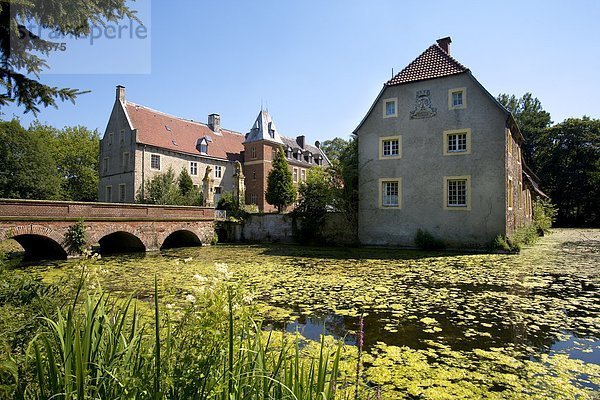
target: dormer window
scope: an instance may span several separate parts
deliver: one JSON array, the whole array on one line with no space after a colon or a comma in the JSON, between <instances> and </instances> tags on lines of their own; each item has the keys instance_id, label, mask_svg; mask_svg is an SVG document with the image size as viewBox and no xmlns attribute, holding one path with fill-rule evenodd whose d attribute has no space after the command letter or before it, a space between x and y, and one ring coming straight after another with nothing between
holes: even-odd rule
<instances>
[{"instance_id":1,"label":"dormer window","mask_svg":"<svg viewBox=\"0 0 600 400\"><path fill-rule=\"evenodd\" d=\"M212 139L208 136L206 136L199 139L198 138L197 144L197 148L201 154L208 154L208 146L211 141L212 143Z\"/></svg>"}]
</instances>

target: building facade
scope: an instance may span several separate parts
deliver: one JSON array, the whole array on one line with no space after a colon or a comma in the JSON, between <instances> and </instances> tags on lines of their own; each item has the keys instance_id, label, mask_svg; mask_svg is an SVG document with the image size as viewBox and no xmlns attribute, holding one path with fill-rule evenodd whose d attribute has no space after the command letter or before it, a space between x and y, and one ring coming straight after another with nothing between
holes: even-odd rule
<instances>
[{"instance_id":1,"label":"building facade","mask_svg":"<svg viewBox=\"0 0 600 400\"><path fill-rule=\"evenodd\" d=\"M290 138L280 135L270 114L265 110L261 110L251 129L246 135L244 143L244 168L246 179L246 204L257 204L259 211L271 212L277 208L267 203L265 197L267 186L267 178L271 169L271 164L279 148L283 149L290 169L292 173L294 183L297 185L305 180L309 169L314 166L329 167L330 163L324 153L320 148L320 143L316 141L315 146L308 145L304 136L299 136L295 138Z\"/></svg>"},{"instance_id":2,"label":"building facade","mask_svg":"<svg viewBox=\"0 0 600 400\"><path fill-rule=\"evenodd\" d=\"M224 129L220 126L220 117L217 113L209 115L207 124L175 117L125 100L125 88L118 85L116 98L105 133L100 142L100 165L99 200L106 202L120 202L133 203L138 195L144 195L144 183L171 168L177 177L184 168L189 173L195 186L201 188L206 174L211 179L212 189L204 196L209 206L216 204L221 194L234 189L235 163L243 161L243 134Z\"/></svg>"},{"instance_id":3,"label":"building facade","mask_svg":"<svg viewBox=\"0 0 600 400\"><path fill-rule=\"evenodd\" d=\"M315 165L330 165L320 148L305 145L303 136L293 140L280 136L268 112L261 111L252 129L246 135L222 128L219 114L210 114L206 124L169 115L126 100L124 86L116 86L116 97L105 133L100 142L99 201L133 203L139 195L144 196L145 182L171 168L177 177L184 168L190 175L194 185L202 189L206 206L215 206L224 192L234 192L240 181L239 170L242 165L245 177L245 199L247 204L256 204L261 211L271 211L275 209L265 202L266 179L274 152L281 146L287 151L290 167L299 182L306 176L306 170Z\"/></svg>"},{"instance_id":4,"label":"building facade","mask_svg":"<svg viewBox=\"0 0 600 400\"><path fill-rule=\"evenodd\" d=\"M532 192L537 188L530 174L525 173L521 149L523 138L512 116L474 77L468 69L449 55L450 38L444 38L428 48L410 64L386 83L369 111L355 131L359 145L359 239L362 244L412 246L417 230L425 230L454 247L482 247L499 235L510 235L517 228L530 222L532 217Z\"/></svg>"}]
</instances>

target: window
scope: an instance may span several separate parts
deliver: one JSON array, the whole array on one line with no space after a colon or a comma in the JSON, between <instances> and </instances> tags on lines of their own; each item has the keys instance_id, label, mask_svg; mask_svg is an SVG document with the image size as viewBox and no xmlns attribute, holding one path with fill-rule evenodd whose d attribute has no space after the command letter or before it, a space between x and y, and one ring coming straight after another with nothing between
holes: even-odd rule
<instances>
[{"instance_id":1,"label":"window","mask_svg":"<svg viewBox=\"0 0 600 400\"><path fill-rule=\"evenodd\" d=\"M151 168L154 169L160 170L161 167L160 162L160 155L152 154L151 157Z\"/></svg>"},{"instance_id":2,"label":"window","mask_svg":"<svg viewBox=\"0 0 600 400\"><path fill-rule=\"evenodd\" d=\"M125 130L120 130L119 136L120 140L120 143L124 143L124 138Z\"/></svg>"},{"instance_id":3,"label":"window","mask_svg":"<svg viewBox=\"0 0 600 400\"><path fill-rule=\"evenodd\" d=\"M256 151L256 147L252 147L251 150L251 157L252 159L256 159L257 158Z\"/></svg>"},{"instance_id":4,"label":"window","mask_svg":"<svg viewBox=\"0 0 600 400\"><path fill-rule=\"evenodd\" d=\"M215 166L215 178L221 178L222 176L222 166Z\"/></svg>"},{"instance_id":5,"label":"window","mask_svg":"<svg viewBox=\"0 0 600 400\"><path fill-rule=\"evenodd\" d=\"M379 159L396 159L401 158L402 153L401 142L401 136L389 136L387 137L380 137L379 150Z\"/></svg>"},{"instance_id":6,"label":"window","mask_svg":"<svg viewBox=\"0 0 600 400\"><path fill-rule=\"evenodd\" d=\"M206 143L201 143L200 146L200 152L203 154L207 154L208 152L208 144Z\"/></svg>"},{"instance_id":7,"label":"window","mask_svg":"<svg viewBox=\"0 0 600 400\"><path fill-rule=\"evenodd\" d=\"M509 155L512 155L513 145L512 134L510 129L508 128L506 128L506 142L507 150Z\"/></svg>"},{"instance_id":8,"label":"window","mask_svg":"<svg viewBox=\"0 0 600 400\"><path fill-rule=\"evenodd\" d=\"M250 203L252 204L256 204L254 205L258 204L258 196L255 194L251 194L250 197Z\"/></svg>"},{"instance_id":9,"label":"window","mask_svg":"<svg viewBox=\"0 0 600 400\"><path fill-rule=\"evenodd\" d=\"M273 148L272 149L271 156L272 158L270 159L274 160L276 157L278 150L279 149Z\"/></svg>"},{"instance_id":10,"label":"window","mask_svg":"<svg viewBox=\"0 0 600 400\"><path fill-rule=\"evenodd\" d=\"M190 162L190 175L196 176L197 174L198 176L198 163L196 162Z\"/></svg>"},{"instance_id":11,"label":"window","mask_svg":"<svg viewBox=\"0 0 600 400\"><path fill-rule=\"evenodd\" d=\"M122 166L124 170L127 170L129 168L130 164L130 153L128 152L123 152L122 155Z\"/></svg>"},{"instance_id":12,"label":"window","mask_svg":"<svg viewBox=\"0 0 600 400\"><path fill-rule=\"evenodd\" d=\"M507 191L507 206L509 210L513 210L512 209L514 205L513 181L511 177L508 178Z\"/></svg>"},{"instance_id":13,"label":"window","mask_svg":"<svg viewBox=\"0 0 600 400\"><path fill-rule=\"evenodd\" d=\"M379 180L379 208L401 208L400 187L401 189L401 178L385 178Z\"/></svg>"},{"instance_id":14,"label":"window","mask_svg":"<svg viewBox=\"0 0 600 400\"><path fill-rule=\"evenodd\" d=\"M466 87L460 88L450 89L448 93L448 105L450 110L457 109L462 109L466 108L467 104L466 93Z\"/></svg>"},{"instance_id":15,"label":"window","mask_svg":"<svg viewBox=\"0 0 600 400\"><path fill-rule=\"evenodd\" d=\"M306 181L306 171L305 169L301 169L301 180L302 182Z\"/></svg>"},{"instance_id":16,"label":"window","mask_svg":"<svg viewBox=\"0 0 600 400\"><path fill-rule=\"evenodd\" d=\"M103 173L107 173L109 169L109 158L107 157L106 156L103 160Z\"/></svg>"},{"instance_id":17,"label":"window","mask_svg":"<svg viewBox=\"0 0 600 400\"><path fill-rule=\"evenodd\" d=\"M383 102L383 118L386 118L397 117L397 98L388 98L390 99L385 99Z\"/></svg>"},{"instance_id":18,"label":"window","mask_svg":"<svg viewBox=\"0 0 600 400\"><path fill-rule=\"evenodd\" d=\"M293 168L293 180L294 182L298 182L298 168Z\"/></svg>"},{"instance_id":19,"label":"window","mask_svg":"<svg viewBox=\"0 0 600 400\"><path fill-rule=\"evenodd\" d=\"M125 202L126 196L126 184L119 184L119 202Z\"/></svg>"},{"instance_id":20,"label":"window","mask_svg":"<svg viewBox=\"0 0 600 400\"><path fill-rule=\"evenodd\" d=\"M106 186L105 189L105 201L108 202L112 202L112 186Z\"/></svg>"},{"instance_id":21,"label":"window","mask_svg":"<svg viewBox=\"0 0 600 400\"><path fill-rule=\"evenodd\" d=\"M111 132L109 133L108 134L108 145L112 145L113 143L113 133Z\"/></svg>"},{"instance_id":22,"label":"window","mask_svg":"<svg viewBox=\"0 0 600 400\"><path fill-rule=\"evenodd\" d=\"M256 181L256 171L253 171L253 180Z\"/></svg>"},{"instance_id":23,"label":"window","mask_svg":"<svg viewBox=\"0 0 600 400\"><path fill-rule=\"evenodd\" d=\"M447 130L443 132L444 138L444 144L443 155L452 155L471 154L471 129L460 129L458 130Z\"/></svg>"},{"instance_id":24,"label":"window","mask_svg":"<svg viewBox=\"0 0 600 400\"><path fill-rule=\"evenodd\" d=\"M216 195L221 195L222 193L222 188L220 187L216 187L215 186L214 191Z\"/></svg>"},{"instance_id":25,"label":"window","mask_svg":"<svg viewBox=\"0 0 600 400\"><path fill-rule=\"evenodd\" d=\"M448 210L471 210L470 199L470 176L448 176L444 178L444 208Z\"/></svg>"},{"instance_id":26,"label":"window","mask_svg":"<svg viewBox=\"0 0 600 400\"><path fill-rule=\"evenodd\" d=\"M517 188L518 186L518 197L517 195L518 203L518 208L521 209L523 208L523 197L522 184L523 183L519 182Z\"/></svg>"}]
</instances>

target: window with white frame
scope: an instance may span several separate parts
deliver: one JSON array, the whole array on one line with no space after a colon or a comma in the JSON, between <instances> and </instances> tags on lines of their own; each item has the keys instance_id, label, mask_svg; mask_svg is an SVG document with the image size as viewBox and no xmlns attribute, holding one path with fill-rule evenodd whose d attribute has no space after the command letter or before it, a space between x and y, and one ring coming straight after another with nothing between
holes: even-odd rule
<instances>
[{"instance_id":1,"label":"window with white frame","mask_svg":"<svg viewBox=\"0 0 600 400\"><path fill-rule=\"evenodd\" d=\"M401 140L401 136L388 136L386 137L380 137L379 146L379 159L394 159L401 158L402 152Z\"/></svg>"},{"instance_id":2,"label":"window with white frame","mask_svg":"<svg viewBox=\"0 0 600 400\"><path fill-rule=\"evenodd\" d=\"M112 185L111 187L110 185L105 187L105 201L108 202L112 202Z\"/></svg>"},{"instance_id":3,"label":"window with white frame","mask_svg":"<svg viewBox=\"0 0 600 400\"><path fill-rule=\"evenodd\" d=\"M215 166L215 178L221 178L222 176L222 166Z\"/></svg>"},{"instance_id":4,"label":"window with white frame","mask_svg":"<svg viewBox=\"0 0 600 400\"><path fill-rule=\"evenodd\" d=\"M298 182L298 168L293 168L293 180L294 182Z\"/></svg>"},{"instance_id":5,"label":"window with white frame","mask_svg":"<svg viewBox=\"0 0 600 400\"><path fill-rule=\"evenodd\" d=\"M444 177L445 193L444 208L451 210L470 210L470 176L450 176Z\"/></svg>"},{"instance_id":6,"label":"window with white frame","mask_svg":"<svg viewBox=\"0 0 600 400\"><path fill-rule=\"evenodd\" d=\"M305 169L301 169L301 181L304 182L306 181L306 171Z\"/></svg>"},{"instance_id":7,"label":"window with white frame","mask_svg":"<svg viewBox=\"0 0 600 400\"><path fill-rule=\"evenodd\" d=\"M190 175L196 176L197 174L198 176L198 163L193 161L191 161L190 164Z\"/></svg>"},{"instance_id":8,"label":"window with white frame","mask_svg":"<svg viewBox=\"0 0 600 400\"><path fill-rule=\"evenodd\" d=\"M458 130L447 130L443 132L444 138L444 144L443 155L452 155L471 154L471 129L460 129Z\"/></svg>"},{"instance_id":9,"label":"window with white frame","mask_svg":"<svg viewBox=\"0 0 600 400\"><path fill-rule=\"evenodd\" d=\"M150 165L151 169L161 170L159 169L161 169L160 156L160 155L155 154L151 154L151 161Z\"/></svg>"},{"instance_id":10,"label":"window with white frame","mask_svg":"<svg viewBox=\"0 0 600 400\"><path fill-rule=\"evenodd\" d=\"M119 184L119 202L125 202L126 200L126 184L122 183L124 184Z\"/></svg>"},{"instance_id":11,"label":"window with white frame","mask_svg":"<svg viewBox=\"0 0 600 400\"><path fill-rule=\"evenodd\" d=\"M400 208L400 179L380 179L380 208Z\"/></svg>"},{"instance_id":12,"label":"window with white frame","mask_svg":"<svg viewBox=\"0 0 600 400\"><path fill-rule=\"evenodd\" d=\"M466 92L467 92L465 87L461 88L450 89L448 93L448 103L449 109L461 109L466 108L467 102L466 96Z\"/></svg>"},{"instance_id":13,"label":"window with white frame","mask_svg":"<svg viewBox=\"0 0 600 400\"><path fill-rule=\"evenodd\" d=\"M397 98L388 98L390 99L385 99L383 102L383 117L386 118L396 117L397 115Z\"/></svg>"}]
</instances>

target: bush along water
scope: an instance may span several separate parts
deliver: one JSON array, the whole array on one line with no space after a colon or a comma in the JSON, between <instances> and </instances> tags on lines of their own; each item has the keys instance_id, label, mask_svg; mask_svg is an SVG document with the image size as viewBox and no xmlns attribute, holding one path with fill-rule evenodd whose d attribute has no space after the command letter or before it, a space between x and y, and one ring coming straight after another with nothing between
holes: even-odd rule
<instances>
[{"instance_id":1,"label":"bush along water","mask_svg":"<svg viewBox=\"0 0 600 400\"><path fill-rule=\"evenodd\" d=\"M296 334L264 330L253 319L252 298L237 284L228 283L226 266L218 265L225 279L194 276L198 284L186 297L187 307L160 306L158 285L155 278L152 313L143 313L133 300L112 299L102 291L84 294L83 283L70 303L59 310L57 315L43 318L42 330L28 344L25 360L11 359L0 367L8 398L25 399L204 399L226 400L247 399L338 399L365 398L371 392L357 373L355 381L347 359L355 359L355 353L348 353L342 342L323 335L320 342L309 341Z\"/></svg>"},{"instance_id":2,"label":"bush along water","mask_svg":"<svg viewBox=\"0 0 600 400\"><path fill-rule=\"evenodd\" d=\"M535 243L539 237L549 233L553 222L554 222L557 211L556 207L548 200L538 199L533 204L533 216L530 224L519 227L508 238L501 235L497 236L490 246L490 251L502 251L514 253L518 253L524 245L529 245Z\"/></svg>"}]
</instances>

